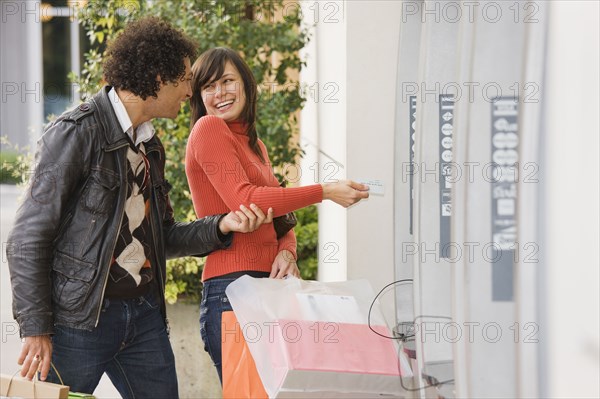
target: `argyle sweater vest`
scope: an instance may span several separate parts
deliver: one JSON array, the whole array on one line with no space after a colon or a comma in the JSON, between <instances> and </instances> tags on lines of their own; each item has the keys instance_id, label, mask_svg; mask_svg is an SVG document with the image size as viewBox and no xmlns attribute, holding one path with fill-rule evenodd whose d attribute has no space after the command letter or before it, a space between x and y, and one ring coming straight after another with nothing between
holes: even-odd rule
<instances>
[{"instance_id":1,"label":"argyle sweater vest","mask_svg":"<svg viewBox=\"0 0 600 399\"><path fill-rule=\"evenodd\" d=\"M143 142L138 149L130 145L127 154L127 196L120 230L113 254L105 296L111 298L135 298L146 293L153 278L151 259L153 246L152 235L150 228L150 204L151 186L149 164L145 154Z\"/></svg>"}]
</instances>

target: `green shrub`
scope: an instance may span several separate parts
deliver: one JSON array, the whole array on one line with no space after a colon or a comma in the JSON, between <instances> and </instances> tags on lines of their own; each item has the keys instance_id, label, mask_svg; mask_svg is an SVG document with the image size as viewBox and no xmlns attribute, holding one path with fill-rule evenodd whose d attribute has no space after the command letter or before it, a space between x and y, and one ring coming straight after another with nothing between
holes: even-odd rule
<instances>
[{"instance_id":1,"label":"green shrub","mask_svg":"<svg viewBox=\"0 0 600 399\"><path fill-rule=\"evenodd\" d=\"M6 152L2 151L4 152L0 152L0 184L16 184L21 183L18 171L21 169L18 160L18 154L13 152Z\"/></svg>"},{"instance_id":2,"label":"green shrub","mask_svg":"<svg viewBox=\"0 0 600 399\"><path fill-rule=\"evenodd\" d=\"M317 251L318 245L318 215L316 206L314 205L299 210L295 212L298 222L295 231L297 242L298 265L303 279L316 279L317 275L318 267Z\"/></svg>"},{"instance_id":3,"label":"green shrub","mask_svg":"<svg viewBox=\"0 0 600 399\"><path fill-rule=\"evenodd\" d=\"M20 148L11 144L5 136L0 136L0 143L1 147L0 154L0 184L21 184L27 181L30 166L32 161L32 157L30 153L28 153L27 148Z\"/></svg>"}]
</instances>

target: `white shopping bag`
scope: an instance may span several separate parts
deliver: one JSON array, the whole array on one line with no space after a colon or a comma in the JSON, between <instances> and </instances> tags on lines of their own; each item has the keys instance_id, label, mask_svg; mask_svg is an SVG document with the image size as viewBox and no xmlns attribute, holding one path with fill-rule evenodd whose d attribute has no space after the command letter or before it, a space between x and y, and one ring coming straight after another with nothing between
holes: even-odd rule
<instances>
[{"instance_id":1,"label":"white shopping bag","mask_svg":"<svg viewBox=\"0 0 600 399\"><path fill-rule=\"evenodd\" d=\"M388 338L391 334L387 326L369 283L365 280L327 283L290 278L285 280L259 279L243 276L228 286L226 292L256 365L258 373L270 398L349 397L403 397L406 393L402 388L400 378L411 378L412 374L408 360L393 340Z\"/></svg>"}]
</instances>

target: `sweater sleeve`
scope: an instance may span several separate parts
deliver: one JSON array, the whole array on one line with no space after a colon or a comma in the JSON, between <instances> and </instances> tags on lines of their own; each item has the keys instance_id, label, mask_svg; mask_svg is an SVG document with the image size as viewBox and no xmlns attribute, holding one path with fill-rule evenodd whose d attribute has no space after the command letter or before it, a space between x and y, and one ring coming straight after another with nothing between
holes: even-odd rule
<instances>
[{"instance_id":1,"label":"sweater sleeve","mask_svg":"<svg viewBox=\"0 0 600 399\"><path fill-rule=\"evenodd\" d=\"M322 187L318 184L301 187L285 188L279 187L272 173L267 180L273 180L274 186L257 186L251 182L241 160L239 151L251 151L250 148L240 148L233 134L222 119L214 116L204 116L197 121L190 136L190 150L195 162L202 168L213 187L230 210L238 210L241 203L248 207L252 202L265 211L271 206L276 217L307 206L322 201Z\"/></svg>"},{"instance_id":2,"label":"sweater sleeve","mask_svg":"<svg viewBox=\"0 0 600 399\"><path fill-rule=\"evenodd\" d=\"M282 250L286 250L290 251L293 255L296 260L298 258L297 253L297 242L295 234L293 228L291 230L278 240L278 253L282 251Z\"/></svg>"}]
</instances>

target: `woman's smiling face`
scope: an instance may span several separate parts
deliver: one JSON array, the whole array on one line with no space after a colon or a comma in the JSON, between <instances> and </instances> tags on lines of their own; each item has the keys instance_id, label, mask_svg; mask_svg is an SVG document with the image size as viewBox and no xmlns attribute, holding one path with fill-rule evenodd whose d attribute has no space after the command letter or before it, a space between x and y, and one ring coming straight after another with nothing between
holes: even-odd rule
<instances>
[{"instance_id":1,"label":"woman's smiling face","mask_svg":"<svg viewBox=\"0 0 600 399\"><path fill-rule=\"evenodd\" d=\"M222 76L217 79L213 77L210 82L201 89L201 95L208 115L213 115L221 118L226 122L230 122L239 119L245 106L246 101L243 83L240 73L230 61L226 62Z\"/></svg>"}]
</instances>

